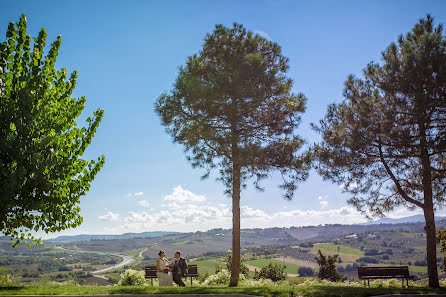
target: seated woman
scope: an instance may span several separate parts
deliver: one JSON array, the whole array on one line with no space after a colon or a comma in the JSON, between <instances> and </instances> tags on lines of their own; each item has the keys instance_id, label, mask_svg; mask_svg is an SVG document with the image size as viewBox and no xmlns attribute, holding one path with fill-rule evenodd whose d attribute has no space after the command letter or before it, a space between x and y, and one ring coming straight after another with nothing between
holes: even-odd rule
<instances>
[{"instance_id":1,"label":"seated woman","mask_svg":"<svg viewBox=\"0 0 446 297\"><path fill-rule=\"evenodd\" d=\"M173 280L173 278L171 272L169 272L169 268L168 268L171 263L166 257L165 259L165 254L162 250L157 254L159 255L159 259L157 261L157 277L159 281L159 286L172 286Z\"/></svg>"}]
</instances>

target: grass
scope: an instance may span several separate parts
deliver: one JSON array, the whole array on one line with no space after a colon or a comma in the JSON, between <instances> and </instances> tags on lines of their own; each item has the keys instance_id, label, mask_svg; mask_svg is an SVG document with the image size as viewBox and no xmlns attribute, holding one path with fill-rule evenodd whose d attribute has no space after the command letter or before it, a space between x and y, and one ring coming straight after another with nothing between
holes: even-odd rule
<instances>
[{"instance_id":1,"label":"grass","mask_svg":"<svg viewBox=\"0 0 446 297\"><path fill-rule=\"evenodd\" d=\"M224 262L212 259L208 260L190 261L187 263L190 264L198 265L198 270L200 275L203 275L207 273L210 274L214 274L216 270L216 265L225 265L225 263Z\"/></svg>"},{"instance_id":2,"label":"grass","mask_svg":"<svg viewBox=\"0 0 446 297\"><path fill-rule=\"evenodd\" d=\"M428 293L433 294L446 293L446 288L433 289L422 287L413 287L404 289L396 287L381 287L367 288L355 286L349 286L346 284L338 284L332 285L325 283L319 284L283 285L269 286L209 287L188 287L184 288L176 287L165 288L146 286L105 286L107 287L95 286L63 285L39 286L25 286L9 288L4 288L0 287L0 295L84 295L107 294L222 294L235 293L262 296L287 297L293 294L308 297L318 297L327 296L336 297L355 296L362 297L389 294L426 294Z\"/></svg>"},{"instance_id":3,"label":"grass","mask_svg":"<svg viewBox=\"0 0 446 297\"><path fill-rule=\"evenodd\" d=\"M322 250L320 251L325 255L330 254L328 255L338 254L344 262L355 262L359 257L363 257L364 256L364 252L359 249L344 245L336 245L332 243L323 243L321 244L314 245L314 247L310 250L313 254L317 255L318 250ZM339 250L338 252L338 248L339 246Z\"/></svg>"},{"instance_id":4,"label":"grass","mask_svg":"<svg viewBox=\"0 0 446 297\"><path fill-rule=\"evenodd\" d=\"M144 247L142 248L134 249L130 250L126 250L122 252L121 252L117 254L122 254L136 258L140 258L139 257L140 252L144 251L146 248Z\"/></svg>"},{"instance_id":5,"label":"grass","mask_svg":"<svg viewBox=\"0 0 446 297\"><path fill-rule=\"evenodd\" d=\"M246 262L246 264L261 268L265 267L270 263L278 264L282 266L284 265L284 262L273 259L260 259L256 260L251 260ZM286 267L285 270L286 273L297 274L298 268L301 267L295 264L285 262Z\"/></svg>"}]
</instances>

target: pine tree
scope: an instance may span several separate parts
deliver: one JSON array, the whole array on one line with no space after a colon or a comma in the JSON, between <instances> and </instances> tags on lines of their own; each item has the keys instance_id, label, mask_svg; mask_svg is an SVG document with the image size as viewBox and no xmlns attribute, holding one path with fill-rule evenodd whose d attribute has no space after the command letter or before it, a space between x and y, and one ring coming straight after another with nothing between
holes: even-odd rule
<instances>
[{"instance_id":1,"label":"pine tree","mask_svg":"<svg viewBox=\"0 0 446 297\"><path fill-rule=\"evenodd\" d=\"M309 152L298 156L297 151L303 146L303 140L296 135L296 129L300 120L300 115L304 112L306 99L301 93L296 95L291 92L292 80L285 76L288 67L288 59L281 55L281 49L278 45L248 31L241 25L235 24L231 29L218 24L213 33L206 36L203 47L199 53L188 58L185 66L181 67L173 91L160 96L156 103L156 109L168 131L176 142L182 144L193 166L206 169L204 177L208 177L211 170L218 169L219 178L226 187L226 193L232 197L233 226L232 251L232 269L230 285L235 286L238 282L240 266L240 192L245 186L247 178L255 177L254 185L261 190L259 182L268 176L271 171L278 170L282 176L285 183L281 186L286 192L284 196L290 200L299 181L306 179L311 161Z\"/></svg>"},{"instance_id":2,"label":"pine tree","mask_svg":"<svg viewBox=\"0 0 446 297\"><path fill-rule=\"evenodd\" d=\"M429 282L430 287L439 287L436 259L436 247L434 209L445 202L446 160L446 41L441 24L435 27L433 19L428 15L426 19L420 20L408 34L400 36L397 43L392 43L382 54L383 64L370 63L364 71L364 78L360 79L350 76L345 84L344 101L330 106L326 115L315 128L323 135L323 141L315 147L318 171L325 178L343 185L345 191L351 193L353 197L348 201L369 216L381 216L397 207L403 206L409 209L420 208L424 212L427 241L427 255Z\"/></svg>"}]
</instances>

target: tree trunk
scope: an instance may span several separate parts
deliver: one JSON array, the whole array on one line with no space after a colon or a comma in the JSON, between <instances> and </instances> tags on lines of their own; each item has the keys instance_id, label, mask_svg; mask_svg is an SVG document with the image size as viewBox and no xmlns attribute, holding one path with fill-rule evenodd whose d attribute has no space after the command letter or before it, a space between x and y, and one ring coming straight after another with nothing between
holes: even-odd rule
<instances>
[{"instance_id":1,"label":"tree trunk","mask_svg":"<svg viewBox=\"0 0 446 297\"><path fill-rule=\"evenodd\" d=\"M233 164L232 177L232 209L233 215L232 238L232 268L230 281L229 286L237 286L239 278L240 266L240 212L240 163L238 149L238 145L236 141L234 141L232 151Z\"/></svg>"},{"instance_id":2,"label":"tree trunk","mask_svg":"<svg viewBox=\"0 0 446 297\"><path fill-rule=\"evenodd\" d=\"M426 250L428 269L429 287L438 288L439 286L436 250L436 232L434 215L433 204L432 177L432 169L429 154L426 133L425 116L419 119L420 137L420 158L422 169L422 178L424 201L424 206L423 208L425 220L426 240L427 245Z\"/></svg>"},{"instance_id":3,"label":"tree trunk","mask_svg":"<svg viewBox=\"0 0 446 297\"><path fill-rule=\"evenodd\" d=\"M433 207L431 203L431 207L425 207L424 212L426 227L425 226L426 232L427 250L426 248L428 270L429 286L435 288L439 287L438 273L437 266L436 243L436 232Z\"/></svg>"}]
</instances>

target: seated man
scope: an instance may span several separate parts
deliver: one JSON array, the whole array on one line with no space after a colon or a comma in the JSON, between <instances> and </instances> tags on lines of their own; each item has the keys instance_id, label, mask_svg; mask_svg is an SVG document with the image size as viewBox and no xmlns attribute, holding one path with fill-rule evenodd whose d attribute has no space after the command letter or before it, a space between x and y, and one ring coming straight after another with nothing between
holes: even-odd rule
<instances>
[{"instance_id":1,"label":"seated man","mask_svg":"<svg viewBox=\"0 0 446 297\"><path fill-rule=\"evenodd\" d=\"M174 262L172 270L173 280L176 284L182 287L185 287L185 285L181 278L182 277L187 276L188 273L187 264L186 260L182 257L181 258L181 254L178 250L177 252L176 250L175 255L173 260Z\"/></svg>"}]
</instances>

